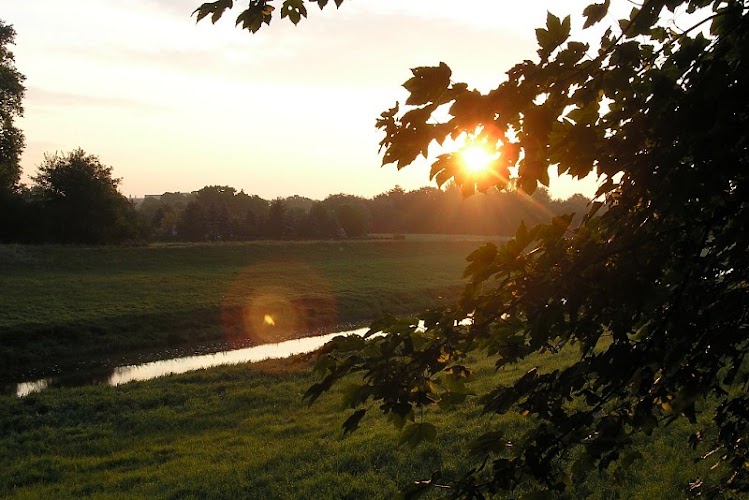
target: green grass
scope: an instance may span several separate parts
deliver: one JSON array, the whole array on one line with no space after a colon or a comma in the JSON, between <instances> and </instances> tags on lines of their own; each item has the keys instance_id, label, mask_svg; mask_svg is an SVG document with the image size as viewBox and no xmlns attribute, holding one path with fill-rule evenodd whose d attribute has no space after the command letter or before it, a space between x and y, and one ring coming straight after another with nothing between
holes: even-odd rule
<instances>
[{"instance_id":1,"label":"green grass","mask_svg":"<svg viewBox=\"0 0 749 500\"><path fill-rule=\"evenodd\" d=\"M98 356L113 356L142 349L158 349L226 339L240 343L266 342L354 323L368 322L386 312L405 313L436 305L459 292L465 256L479 244L474 241L355 241L347 242L261 242L237 244L156 245L147 247L0 246L0 275L3 281L0 296L0 379L30 365L71 362ZM274 328L261 323L267 313L274 317Z\"/></svg>"},{"instance_id":2,"label":"green grass","mask_svg":"<svg viewBox=\"0 0 749 500\"><path fill-rule=\"evenodd\" d=\"M503 242L509 240L511 237L503 236L471 235L459 234L439 234L417 233L398 234L403 239L409 241L426 241L430 242L447 241L472 241L477 243L481 243L486 241ZM395 239L394 233L375 233L369 235L369 238L376 239Z\"/></svg>"},{"instance_id":3,"label":"green grass","mask_svg":"<svg viewBox=\"0 0 749 500\"><path fill-rule=\"evenodd\" d=\"M375 409L356 434L343 438L340 426L348 413L341 410L339 386L308 409L300 397L315 380L304 357L219 368L115 387L52 388L25 398L0 397L0 498L246 498L388 498L412 480L428 478L434 469L442 469L448 478L457 476L475 464L464 452L467 440L495 427L512 437L526 431L533 421L518 415L483 417L474 399L455 411L431 410L424 417L441 429L436 441L413 450L397 446L398 434ZM242 313L260 296L259 303L276 316L279 328L300 325L311 329L368 319L385 311L410 311L439 302L439 296L459 291L464 258L477 242L405 241L322 243L269 243L157 246L137 248L30 247L0 246L0 342L0 371L30 361L67 359L221 338L249 331L241 326ZM693 464L694 453L684 444L692 428L682 421L636 443L644 458L626 467L594 473L571 486L570 498L656 498L685 496L684 486L697 476L710 477L704 464ZM508 384L535 363L550 371L570 362L569 353L532 359L495 374L491 360L472 360L478 376L472 388L481 393L497 383Z\"/></svg>"},{"instance_id":4,"label":"green grass","mask_svg":"<svg viewBox=\"0 0 749 500\"><path fill-rule=\"evenodd\" d=\"M532 424L528 418L517 415L482 417L474 399L455 411L431 410L424 417L439 428L438 440L412 449L397 446L397 431L374 411L362 421L362 429L344 438L340 426L348 413L340 409L341 393L339 386L310 407L302 403L301 396L314 380L306 362L300 357L289 360L219 368L115 387L55 388L21 399L0 397L0 498L388 498L415 479L426 479L437 468L453 479L475 464L464 452L466 442L482 432L498 427L508 436L518 435ZM637 444L646 459L623 469L612 468L571 486L570 498L682 498L687 481L706 471L691 464L692 453L683 443L691 429L680 423ZM570 360L564 355L530 361L495 373L490 360L473 361L478 377L472 388L481 392L496 383L509 383L535 363L543 360L545 369L555 369Z\"/></svg>"}]
</instances>

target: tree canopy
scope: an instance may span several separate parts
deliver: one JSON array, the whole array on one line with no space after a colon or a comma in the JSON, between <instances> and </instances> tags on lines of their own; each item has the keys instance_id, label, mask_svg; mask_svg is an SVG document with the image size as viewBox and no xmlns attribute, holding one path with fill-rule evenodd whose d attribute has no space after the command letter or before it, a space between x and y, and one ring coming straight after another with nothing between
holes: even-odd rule
<instances>
[{"instance_id":1,"label":"tree canopy","mask_svg":"<svg viewBox=\"0 0 749 500\"><path fill-rule=\"evenodd\" d=\"M15 31L11 25L6 24L0 19L0 195L4 196L17 189L20 178L21 170L19 160L24 147L24 135L14 124L14 119L23 115L22 101L25 93L25 87L23 86L24 76L16 70L13 54L9 47L15 40Z\"/></svg>"},{"instance_id":2,"label":"tree canopy","mask_svg":"<svg viewBox=\"0 0 749 500\"><path fill-rule=\"evenodd\" d=\"M98 157L86 154L81 148L66 154L47 155L38 169L38 174L33 178L36 190L41 197L48 226L46 233L59 242L97 244L118 243L135 240L138 236L137 221L133 205L117 190L120 180L112 177L112 168L102 165Z\"/></svg>"},{"instance_id":3,"label":"tree canopy","mask_svg":"<svg viewBox=\"0 0 749 500\"><path fill-rule=\"evenodd\" d=\"M348 393L353 413L344 424L345 431L354 430L369 408L376 406L401 426L404 443L434 438L434 425L414 419L419 408L466 399L467 354L481 352L496 359L497 369L538 352L548 357L575 350L575 361L565 368L548 372L541 363L510 386L499 386L478 397L486 413L520 412L537 424L523 436L510 440L501 428L490 429L471 444L478 465L448 485L455 496L479 497L500 492L560 491L593 468L603 470L638 458L631 453L632 439L682 417L694 422L703 412L711 418L714 431L696 433L689 439L700 455L714 459L722 479L713 485L696 478L688 490L708 496L736 496L749 491L749 378L744 360L749 348L749 199L749 5L739 0L645 0L609 27L610 0L589 4L578 18L586 29L600 25L605 29L596 47L572 39L572 18L549 14L545 26L537 29L538 57L517 63L493 91L481 92L453 80L449 65L414 68L404 85L410 97L381 114L383 163L403 168L448 138L481 144L498 152L491 168L479 175L463 171L457 150L434 157L431 174L439 185L453 178L466 194L498 188L533 192L539 184L548 185L548 166L581 177L596 169L603 181L582 225L572 230L568 215L529 228L521 224L514 238L503 246L485 245L468 256L464 296L454 307L425 314L423 332L416 319L386 319L374 324L369 339L339 338L327 347L318 364L323 377L306 395L312 401L345 376L360 374L360 384ZM274 17L274 1L254 0L237 17L237 24L254 33ZM280 14L297 24L311 2L325 8L327 1L284 0ZM202 4L196 11L198 20L210 15L214 23L234 3L230 0ZM416 484L408 493L416 494L437 483L437 479Z\"/></svg>"},{"instance_id":4,"label":"tree canopy","mask_svg":"<svg viewBox=\"0 0 749 500\"><path fill-rule=\"evenodd\" d=\"M146 239L165 241L242 241L260 239L324 239L357 238L367 235L447 234L481 235L507 237L513 235L519 222L534 223L545 221L551 215L559 215L575 211L583 213L590 199L578 194L564 200L553 200L546 189L539 189L531 197L515 192L493 190L483 195L464 198L456 185L452 182L443 189L425 187L407 192L397 186L370 199L344 194L331 195L319 202L297 195L285 198L271 211L272 202L227 186L208 186L191 193L167 193L157 196L149 195L136 207ZM582 218L578 216L572 223L576 227Z\"/></svg>"}]
</instances>

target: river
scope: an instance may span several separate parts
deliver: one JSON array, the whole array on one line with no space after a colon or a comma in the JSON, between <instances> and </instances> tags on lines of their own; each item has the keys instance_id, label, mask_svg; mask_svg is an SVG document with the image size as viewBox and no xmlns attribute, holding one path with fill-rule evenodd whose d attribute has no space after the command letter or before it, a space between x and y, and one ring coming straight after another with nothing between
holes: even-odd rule
<instances>
[{"instance_id":1,"label":"river","mask_svg":"<svg viewBox=\"0 0 749 500\"><path fill-rule=\"evenodd\" d=\"M103 384L114 386L133 381L144 381L171 374L178 374L211 367L260 361L267 359L277 359L310 352L316 350L335 337L341 335L364 335L369 329L365 327L353 330L341 331L323 335L302 338L271 344L266 344L240 349L222 351L209 354L178 357L139 364L119 366L113 369L83 370L35 380L24 381L3 387L3 394L21 397L53 387L64 387Z\"/></svg>"}]
</instances>

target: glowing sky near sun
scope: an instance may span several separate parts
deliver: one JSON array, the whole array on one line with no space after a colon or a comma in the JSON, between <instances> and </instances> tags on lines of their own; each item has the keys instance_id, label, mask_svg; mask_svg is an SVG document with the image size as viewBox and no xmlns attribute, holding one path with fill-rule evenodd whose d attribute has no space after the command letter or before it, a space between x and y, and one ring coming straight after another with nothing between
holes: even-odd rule
<instances>
[{"instance_id":1,"label":"glowing sky near sun","mask_svg":"<svg viewBox=\"0 0 749 500\"><path fill-rule=\"evenodd\" d=\"M377 115L406 96L400 85L411 75L408 68L445 62L453 68L453 79L484 90L494 87L511 65L536 54L534 28L544 24L547 8L560 15L580 12L587 2L464 0L347 0L340 9L310 10L309 19L296 27L277 18L269 28L253 36L234 28L233 15L214 26L205 21L196 25L190 14L201 0L5 0L0 18L16 28L16 66L27 78L26 114L19 122L28 142L22 162L26 181L47 152L65 152L80 147L112 166L125 194L137 196L173 191L192 191L211 184L229 185L266 198L297 194L319 199L341 192L370 197L399 184L408 190L429 184L426 160L399 172L392 166L381 168L377 150L380 135L373 126ZM568 182L552 185L552 195L565 197L573 192ZM596 182L590 179L575 188L591 194Z\"/></svg>"}]
</instances>

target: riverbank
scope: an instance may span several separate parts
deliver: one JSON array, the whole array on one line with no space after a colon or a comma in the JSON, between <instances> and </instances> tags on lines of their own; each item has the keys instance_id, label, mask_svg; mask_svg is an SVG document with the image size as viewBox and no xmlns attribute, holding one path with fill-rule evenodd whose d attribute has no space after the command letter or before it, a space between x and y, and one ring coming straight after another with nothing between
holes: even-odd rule
<instances>
[{"instance_id":1,"label":"riverbank","mask_svg":"<svg viewBox=\"0 0 749 500\"><path fill-rule=\"evenodd\" d=\"M311 356L300 356L289 359L210 369L143 382L133 382L115 387L54 388L22 398L0 397L0 495L4 498L80 498L84 497L201 498L390 498L415 479L429 479L434 470L441 469L445 480L457 478L480 460L467 454L467 442L490 429L499 429L508 440L528 430L535 421L517 414L499 416L483 415L475 397L454 410L431 409L418 417L438 426L437 438L414 449L398 445L398 431L374 407L362 421L360 430L344 438L341 425L352 410L340 409L346 383L336 387L309 408L301 396L319 378L311 372ZM695 453L685 443L693 428L683 418L672 425L636 439L632 449L642 454L640 459L599 472L594 469L570 483L570 498L668 498L681 495L688 481L698 476L709 479L711 462L692 463ZM480 394L497 384L508 385L537 363L544 370L557 369L569 361L565 354L533 358L496 372L492 359L469 360L477 376L470 389Z\"/></svg>"},{"instance_id":2,"label":"riverbank","mask_svg":"<svg viewBox=\"0 0 749 500\"><path fill-rule=\"evenodd\" d=\"M368 330L367 326L353 330L341 331L321 335L302 337L277 343L265 344L250 347L199 354L177 356L168 354L153 361L124 364L110 368L101 366L86 370L84 367L66 372L61 371L58 375L19 381L8 384L0 384L0 394L20 397L57 387L81 387L91 385L101 385L116 386L130 382L151 380L162 377L221 366L259 362L271 359L283 359L302 354L312 353L337 336L344 335L364 335Z\"/></svg>"},{"instance_id":3,"label":"riverbank","mask_svg":"<svg viewBox=\"0 0 749 500\"><path fill-rule=\"evenodd\" d=\"M448 302L462 290L461 276L467 254L480 243L473 241L355 241L347 242L268 242L174 245L159 245L148 247L0 246L0 273L3 277L3 291L0 295L0 380L8 381L54 374L57 368L80 365L112 365L152 360L167 352L247 346L283 340L301 335L324 333L364 324L387 312L403 314Z\"/></svg>"}]
</instances>

